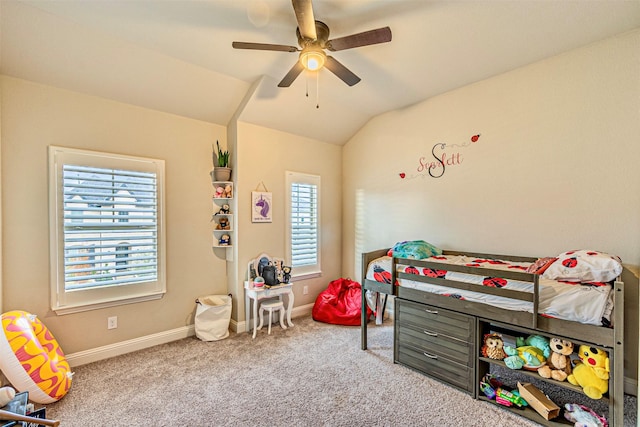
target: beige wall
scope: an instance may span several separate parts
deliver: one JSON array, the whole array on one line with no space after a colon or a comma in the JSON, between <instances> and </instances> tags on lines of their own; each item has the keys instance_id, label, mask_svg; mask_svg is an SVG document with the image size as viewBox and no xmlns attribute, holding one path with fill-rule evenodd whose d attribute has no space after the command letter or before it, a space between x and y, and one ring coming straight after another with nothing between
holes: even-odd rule
<instances>
[{"instance_id":1,"label":"beige wall","mask_svg":"<svg viewBox=\"0 0 640 427\"><path fill-rule=\"evenodd\" d=\"M295 306L313 304L318 293L326 288L329 281L340 277L341 269L341 242L342 178L341 173L342 147L250 124L239 122L237 128L237 159L239 166L234 172L236 181L238 202L238 278L243 281L246 277L246 267L249 260L264 252L277 257L285 257L285 170L321 175L321 249L322 277L296 282L294 269L294 284ZM262 182L273 195L273 223L251 223L251 192ZM303 295L301 289L306 284L309 288L309 295ZM238 301L238 305L242 307L240 312L244 313L244 301Z\"/></svg>"},{"instance_id":2,"label":"beige wall","mask_svg":"<svg viewBox=\"0 0 640 427\"><path fill-rule=\"evenodd\" d=\"M2 138L1 165L3 190L2 203L4 310L21 309L38 314L52 331L67 354L186 326L192 324L195 297L211 293L227 293L225 262L212 254L210 216L212 211L210 178L212 141L226 142L225 127L45 86L4 76L2 80ZM165 159L166 165L167 293L161 300L61 316L50 311L49 302L48 200L47 149L48 145L55 145ZM118 316L118 328L110 331L106 328L108 316Z\"/></svg>"},{"instance_id":3,"label":"beige wall","mask_svg":"<svg viewBox=\"0 0 640 427\"><path fill-rule=\"evenodd\" d=\"M640 133L640 30L630 33L536 63L433 98L409 108L388 113L373 119L343 148L343 186L343 274L360 278L360 252L389 246L404 239L423 239L443 248L492 253L550 256L575 248L591 248L619 255L632 272L626 272L625 336L626 376L636 378L638 339L638 267L640 263L640 145L637 140ZM420 158L431 159L431 149L438 143L448 143L447 151L454 156L441 178L433 178L418 170ZM482 134L476 143L469 141L473 134Z\"/></svg>"}]
</instances>

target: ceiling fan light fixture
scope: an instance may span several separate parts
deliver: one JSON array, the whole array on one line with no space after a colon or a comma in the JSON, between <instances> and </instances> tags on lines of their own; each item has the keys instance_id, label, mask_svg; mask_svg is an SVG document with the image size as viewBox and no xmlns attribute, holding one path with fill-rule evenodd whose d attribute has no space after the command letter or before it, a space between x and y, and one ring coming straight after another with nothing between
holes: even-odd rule
<instances>
[{"instance_id":1,"label":"ceiling fan light fixture","mask_svg":"<svg viewBox=\"0 0 640 427\"><path fill-rule=\"evenodd\" d=\"M326 59L326 55L322 48L315 46L306 46L302 51L300 55L300 61L304 68L310 71L315 71L320 69L324 66Z\"/></svg>"}]
</instances>

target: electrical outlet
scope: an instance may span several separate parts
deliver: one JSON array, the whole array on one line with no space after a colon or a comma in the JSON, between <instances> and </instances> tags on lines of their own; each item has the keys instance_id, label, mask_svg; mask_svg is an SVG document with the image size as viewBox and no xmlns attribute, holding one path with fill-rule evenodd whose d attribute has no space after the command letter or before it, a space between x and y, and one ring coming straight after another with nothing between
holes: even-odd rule
<instances>
[{"instance_id":1,"label":"electrical outlet","mask_svg":"<svg viewBox=\"0 0 640 427\"><path fill-rule=\"evenodd\" d=\"M303 294L306 295L309 293L308 286L305 285L303 288Z\"/></svg>"},{"instance_id":2,"label":"electrical outlet","mask_svg":"<svg viewBox=\"0 0 640 427\"><path fill-rule=\"evenodd\" d=\"M112 316L114 317L108 317L107 322L107 328L110 329L116 329L117 327L117 316Z\"/></svg>"}]
</instances>

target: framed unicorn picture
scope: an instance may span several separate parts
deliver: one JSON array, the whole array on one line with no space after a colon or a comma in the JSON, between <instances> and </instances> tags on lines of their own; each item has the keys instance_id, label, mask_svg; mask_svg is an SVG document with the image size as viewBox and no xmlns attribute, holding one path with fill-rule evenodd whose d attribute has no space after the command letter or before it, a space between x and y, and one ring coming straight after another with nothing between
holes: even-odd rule
<instances>
[{"instance_id":1,"label":"framed unicorn picture","mask_svg":"<svg viewBox=\"0 0 640 427\"><path fill-rule=\"evenodd\" d=\"M254 223L272 223L272 192L252 191L251 203L252 221Z\"/></svg>"}]
</instances>

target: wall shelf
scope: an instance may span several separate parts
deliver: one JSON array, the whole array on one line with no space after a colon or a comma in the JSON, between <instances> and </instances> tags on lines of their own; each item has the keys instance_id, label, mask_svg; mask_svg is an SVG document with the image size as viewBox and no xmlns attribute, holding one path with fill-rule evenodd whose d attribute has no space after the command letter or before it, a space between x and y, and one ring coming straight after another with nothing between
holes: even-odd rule
<instances>
[{"instance_id":1,"label":"wall shelf","mask_svg":"<svg viewBox=\"0 0 640 427\"><path fill-rule=\"evenodd\" d=\"M230 209L234 194L234 186L232 181L212 181L212 185L214 189L214 194L212 197L212 204L213 214L211 220L213 224L212 237L212 245L213 249L226 249L233 248L233 244L235 240L234 225L234 216ZM220 229L220 219L227 219L228 224L228 228L224 229ZM229 235L229 244L219 244L223 235ZM215 194L220 194L220 189L229 189L230 193L222 193L224 196L218 196ZM227 210L229 213L219 213L223 209ZM229 256L229 252L227 252L227 259Z\"/></svg>"}]
</instances>

